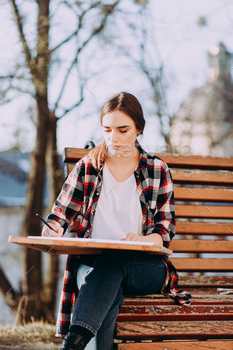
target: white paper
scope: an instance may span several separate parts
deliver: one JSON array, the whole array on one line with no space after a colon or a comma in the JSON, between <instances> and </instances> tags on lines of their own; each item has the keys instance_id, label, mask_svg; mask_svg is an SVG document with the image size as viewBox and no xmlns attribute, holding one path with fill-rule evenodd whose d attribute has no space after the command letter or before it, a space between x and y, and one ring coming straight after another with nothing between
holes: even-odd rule
<instances>
[{"instance_id":1,"label":"white paper","mask_svg":"<svg viewBox=\"0 0 233 350\"><path fill-rule=\"evenodd\" d=\"M115 240L101 239L84 238L68 237L55 237L49 236L51 237L43 236L28 236L27 238L46 239L51 240L64 241L83 242L103 243L114 244L128 244L139 245L152 246L156 243L152 242L130 241Z\"/></svg>"}]
</instances>

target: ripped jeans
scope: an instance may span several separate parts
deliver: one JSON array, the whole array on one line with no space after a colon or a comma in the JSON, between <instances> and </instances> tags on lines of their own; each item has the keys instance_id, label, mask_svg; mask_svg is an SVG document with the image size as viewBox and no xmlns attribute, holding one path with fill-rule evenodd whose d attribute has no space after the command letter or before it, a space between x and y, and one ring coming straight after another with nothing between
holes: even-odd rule
<instances>
[{"instance_id":1,"label":"ripped jeans","mask_svg":"<svg viewBox=\"0 0 233 350\"><path fill-rule=\"evenodd\" d=\"M98 257L95 262L93 268L85 265L80 265L77 275L78 288L81 286L74 308L72 320L72 325L78 325L89 329L95 336L87 345L86 350L113 350L113 345L115 322L120 307L124 301L123 294L132 295L138 295L155 294L160 292L166 276L166 268L160 256L137 251L111 250L104 250Z\"/></svg>"}]
</instances>

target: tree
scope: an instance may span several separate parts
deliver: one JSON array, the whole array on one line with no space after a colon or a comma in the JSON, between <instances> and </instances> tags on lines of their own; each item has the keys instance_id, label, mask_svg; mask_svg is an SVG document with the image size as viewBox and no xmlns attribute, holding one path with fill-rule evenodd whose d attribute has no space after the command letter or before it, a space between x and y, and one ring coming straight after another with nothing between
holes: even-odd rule
<instances>
[{"instance_id":1,"label":"tree","mask_svg":"<svg viewBox=\"0 0 233 350\"><path fill-rule=\"evenodd\" d=\"M20 12L20 7L15 0L10 0L11 8L22 46L25 62L16 64L15 71L0 77L4 84L4 88L1 92L2 102L9 102L13 98L9 91L13 90L22 93L30 94L34 99L36 106L36 137L34 150L31 154L31 168L29 176L25 217L22 229L22 236L30 235L39 236L41 230L35 215L43 211L43 197L46 167L47 164L50 183L50 204L55 200L61 187L62 175L59 164L56 140L57 122L72 110L80 105L84 99L83 94L85 79L79 79L79 96L76 102L67 108L62 107L62 98L67 85L67 81L74 67L78 65L79 56L92 39L102 32L106 25L108 19L114 12L120 0L113 2L108 5L101 1L77 2L73 5L66 0L56 4L57 8L62 5L69 9L77 19L77 26L75 30L54 47L50 49L50 27L52 2L48 0L37 0L37 42L34 48L30 50L30 45L26 39L24 19ZM50 321L54 321L54 314L58 277L58 256L51 256L49 266L47 283L43 284L41 253L25 247L23 254L24 258L24 278L22 286L23 300L22 307L25 311L23 319L28 322L32 316L35 320L44 317ZM65 76L55 103L51 106L48 95L49 89L49 75L52 64L51 56L74 38L76 38L76 49ZM12 288L6 297L10 284L1 268L0 272L1 290L6 302L12 311L16 310L20 296ZM95 18L96 24L87 32L84 41L82 30L86 28L85 18L95 10ZM22 88L20 82L29 80L28 89Z\"/></svg>"}]
</instances>

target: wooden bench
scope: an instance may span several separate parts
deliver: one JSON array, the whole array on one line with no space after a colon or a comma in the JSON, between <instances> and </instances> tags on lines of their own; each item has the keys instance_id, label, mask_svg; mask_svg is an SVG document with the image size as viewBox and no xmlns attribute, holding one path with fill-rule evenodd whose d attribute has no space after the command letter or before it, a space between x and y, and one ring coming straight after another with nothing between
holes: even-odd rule
<instances>
[{"instance_id":1,"label":"wooden bench","mask_svg":"<svg viewBox=\"0 0 233 350\"><path fill-rule=\"evenodd\" d=\"M121 307L116 323L117 350L170 350L209 349L228 350L233 349L233 310L233 295L218 294L217 288L233 289L233 181L233 158L219 158L196 156L187 156L158 154L168 165L173 175L176 206L176 235L172 242L170 247L174 252L171 260L179 272L179 289L189 291L192 295L192 301L190 306L180 306L175 304L174 300L160 295L125 297L125 304ZM87 149L66 148L64 152L64 159L66 174L72 169L75 163L89 152ZM80 225L77 221L75 229Z\"/></svg>"}]
</instances>

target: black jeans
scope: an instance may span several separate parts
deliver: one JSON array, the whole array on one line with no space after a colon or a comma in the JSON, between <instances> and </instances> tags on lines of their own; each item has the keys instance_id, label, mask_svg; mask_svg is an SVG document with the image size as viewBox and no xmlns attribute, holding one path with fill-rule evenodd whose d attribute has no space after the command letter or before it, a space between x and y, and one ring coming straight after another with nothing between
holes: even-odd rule
<instances>
[{"instance_id":1,"label":"black jeans","mask_svg":"<svg viewBox=\"0 0 233 350\"><path fill-rule=\"evenodd\" d=\"M136 251L110 250L105 250L99 255L94 264L94 268L90 274L86 277L86 283L82 285L75 304L72 321L72 325L79 325L89 329L95 336L97 333L97 350L113 350L113 343L115 322L120 306L124 303L123 294L140 295L152 294L160 292L166 276L166 268L160 256Z\"/></svg>"}]
</instances>

